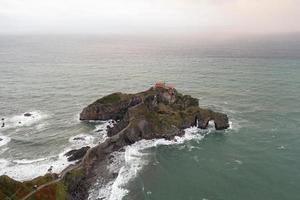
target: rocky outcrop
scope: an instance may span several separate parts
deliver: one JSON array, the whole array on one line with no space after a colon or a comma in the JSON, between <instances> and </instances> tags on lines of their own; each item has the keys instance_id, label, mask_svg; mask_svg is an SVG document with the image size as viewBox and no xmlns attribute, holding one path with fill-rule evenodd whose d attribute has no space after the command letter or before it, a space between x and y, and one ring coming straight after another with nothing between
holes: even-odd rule
<instances>
[{"instance_id":1,"label":"rocky outcrop","mask_svg":"<svg viewBox=\"0 0 300 200\"><path fill-rule=\"evenodd\" d=\"M170 89L160 88L151 88L147 91L135 94L131 94L115 93L102 98L84 108L80 115L80 120L102 120L113 119L119 121L113 128L109 128L108 135L111 136L116 134L123 130L129 133L127 135L136 136L140 135L142 138L149 139L159 137L167 137L180 134L180 131L188 127L198 125L198 127L203 129L207 128L209 120L214 120L215 126L217 130L222 130L229 127L228 121L228 117L224 114L206 109L199 108L198 99L192 97L188 95L182 95L174 89L170 92Z\"/></svg>"},{"instance_id":2,"label":"rocky outcrop","mask_svg":"<svg viewBox=\"0 0 300 200\"><path fill-rule=\"evenodd\" d=\"M126 112L129 107L139 104L143 100L136 96L128 94L118 93L114 93L100 99L96 101L88 107L84 108L80 115L80 120L107 120L112 119L117 120L121 119Z\"/></svg>"},{"instance_id":3,"label":"rocky outcrop","mask_svg":"<svg viewBox=\"0 0 300 200\"><path fill-rule=\"evenodd\" d=\"M84 147L83 147L79 149L75 149L70 151L65 154L65 156L69 157L68 158L68 161L74 161L82 159L83 157L86 153L89 148L90 150L90 147L88 146Z\"/></svg>"},{"instance_id":4,"label":"rocky outcrop","mask_svg":"<svg viewBox=\"0 0 300 200\"><path fill-rule=\"evenodd\" d=\"M26 117L29 117L33 115L30 113L24 113L25 118Z\"/></svg>"},{"instance_id":5,"label":"rocky outcrop","mask_svg":"<svg viewBox=\"0 0 300 200\"><path fill-rule=\"evenodd\" d=\"M108 137L106 141L92 148L86 147L68 152L66 155L70 161L78 160L76 165L70 166L58 175L54 174L39 177L38 183L35 179L28 182L19 182L4 176L0 176L0 199L10 198L21 199L26 195L33 199L55 199L55 195L58 199L83 200L88 198L88 190L96 181L100 176L102 184L106 184L110 180L116 177L116 174L109 171L106 166L110 163L111 153L115 151L120 151L127 145L132 144L142 139L149 139L160 138L171 139L184 133L184 129L193 126L197 126L203 129L207 128L209 121L214 120L216 130L222 130L229 127L228 118L226 114L221 113L199 107L198 99L192 97L188 95L182 95L175 88L153 87L148 90L135 94L114 93L98 100L84 108L80 115L80 120L106 120L113 119L115 122L113 127L109 126L107 131Z\"/></svg>"}]
</instances>

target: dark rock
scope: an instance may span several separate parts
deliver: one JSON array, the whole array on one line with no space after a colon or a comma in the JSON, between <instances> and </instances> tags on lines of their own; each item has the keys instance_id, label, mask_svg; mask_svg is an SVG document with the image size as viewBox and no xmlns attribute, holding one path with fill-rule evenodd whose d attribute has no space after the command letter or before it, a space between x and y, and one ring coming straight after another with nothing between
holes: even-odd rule
<instances>
[{"instance_id":1,"label":"dark rock","mask_svg":"<svg viewBox=\"0 0 300 200\"><path fill-rule=\"evenodd\" d=\"M81 137L77 137L73 138L73 140L85 140L85 138Z\"/></svg>"},{"instance_id":2,"label":"dark rock","mask_svg":"<svg viewBox=\"0 0 300 200\"><path fill-rule=\"evenodd\" d=\"M1 141L4 139L0 138L0 142Z\"/></svg>"},{"instance_id":3,"label":"dark rock","mask_svg":"<svg viewBox=\"0 0 300 200\"><path fill-rule=\"evenodd\" d=\"M25 113L24 115L25 117L29 117L33 115L30 113Z\"/></svg>"},{"instance_id":4,"label":"dark rock","mask_svg":"<svg viewBox=\"0 0 300 200\"><path fill-rule=\"evenodd\" d=\"M214 121L216 130L223 130L229 128L229 122L228 118L226 114L218 113L216 113L214 117Z\"/></svg>"},{"instance_id":5,"label":"dark rock","mask_svg":"<svg viewBox=\"0 0 300 200\"><path fill-rule=\"evenodd\" d=\"M114 173L112 174L113 178L117 178L118 177L118 173Z\"/></svg>"},{"instance_id":6,"label":"dark rock","mask_svg":"<svg viewBox=\"0 0 300 200\"><path fill-rule=\"evenodd\" d=\"M119 119L123 118L123 115L127 112L128 108L138 104L141 103L142 99L137 96L136 96L129 94L118 93L114 93L112 94L104 97L96 101L92 104L85 108L83 110L80 114L80 120L107 120L112 119L117 121Z\"/></svg>"},{"instance_id":7,"label":"dark rock","mask_svg":"<svg viewBox=\"0 0 300 200\"><path fill-rule=\"evenodd\" d=\"M87 147L83 147L79 149L72 150L66 153L66 154L64 155L68 157L68 161L73 161L82 159L83 157L90 148L89 146L85 146Z\"/></svg>"}]
</instances>

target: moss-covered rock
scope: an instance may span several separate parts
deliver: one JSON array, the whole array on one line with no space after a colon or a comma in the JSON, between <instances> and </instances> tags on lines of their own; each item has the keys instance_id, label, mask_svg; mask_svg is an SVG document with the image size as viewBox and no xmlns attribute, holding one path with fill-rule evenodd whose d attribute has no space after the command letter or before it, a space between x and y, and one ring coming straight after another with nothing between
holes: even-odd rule
<instances>
[{"instance_id":1,"label":"moss-covered rock","mask_svg":"<svg viewBox=\"0 0 300 200\"><path fill-rule=\"evenodd\" d=\"M199 104L198 99L194 98L189 95L184 95L180 93L175 89L171 88L158 88L152 87L149 90L135 94L114 93L104 97L85 107L80 115L80 119L91 120L104 119L110 119L121 120L114 128L110 128L108 132L110 136L115 135L126 127L130 130L130 134L132 137L134 131L138 131L135 138L145 138L147 139L159 137L170 137L181 134L183 129L197 124L199 128L206 128L210 120L214 120L216 129L221 130L229 127L227 115L206 109L199 108ZM150 134L142 134L145 132ZM145 130L146 127L149 130Z\"/></svg>"}]
</instances>

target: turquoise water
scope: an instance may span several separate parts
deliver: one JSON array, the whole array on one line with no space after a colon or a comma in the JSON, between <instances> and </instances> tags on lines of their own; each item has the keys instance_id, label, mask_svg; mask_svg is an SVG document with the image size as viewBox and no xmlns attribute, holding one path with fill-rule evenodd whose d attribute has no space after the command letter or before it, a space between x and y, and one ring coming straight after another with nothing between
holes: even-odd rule
<instances>
[{"instance_id":1,"label":"turquoise water","mask_svg":"<svg viewBox=\"0 0 300 200\"><path fill-rule=\"evenodd\" d=\"M79 134L91 135L97 140L100 136L94 131L97 124L79 122L78 114L84 106L104 95L115 91L136 92L147 89L158 79L173 83L180 92L200 98L200 105L228 114L233 128L224 132L212 132L203 139L187 141L183 144L163 145L146 149L141 161L146 160L147 164L124 186L129 192L123 199L138 200L144 199L159 200L201 200L280 199L297 200L300 194L300 161L299 157L300 151L300 36L294 35L289 37L255 38L217 42L195 40L121 39L110 37L105 38L90 36L0 36L0 116L12 120L26 112L37 112L41 119L21 126L12 123L9 129L0 129L0 136L10 141L0 146L0 163L1 173L17 176L21 173L35 175L33 167L37 167L39 173L46 171L50 161L57 159L56 156L70 146L70 138ZM47 158L49 163L40 163L33 160Z\"/></svg>"}]
</instances>

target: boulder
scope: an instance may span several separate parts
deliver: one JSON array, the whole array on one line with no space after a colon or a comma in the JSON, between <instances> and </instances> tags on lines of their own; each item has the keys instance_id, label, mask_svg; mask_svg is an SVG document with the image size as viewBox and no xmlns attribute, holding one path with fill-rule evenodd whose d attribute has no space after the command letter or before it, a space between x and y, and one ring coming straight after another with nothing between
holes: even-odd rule
<instances>
[{"instance_id":1,"label":"boulder","mask_svg":"<svg viewBox=\"0 0 300 200\"><path fill-rule=\"evenodd\" d=\"M30 113L24 113L25 118L26 117L29 117L33 115Z\"/></svg>"},{"instance_id":2,"label":"boulder","mask_svg":"<svg viewBox=\"0 0 300 200\"><path fill-rule=\"evenodd\" d=\"M72 139L77 141L80 140L85 140L85 138L81 137L76 137L74 138Z\"/></svg>"},{"instance_id":3,"label":"boulder","mask_svg":"<svg viewBox=\"0 0 300 200\"><path fill-rule=\"evenodd\" d=\"M73 161L82 159L83 157L90 148L89 146L85 146L87 147L83 147L79 149L72 150L66 153L66 154L64 155L68 157L68 161Z\"/></svg>"}]
</instances>

